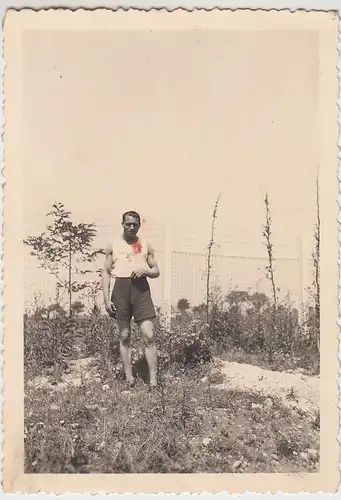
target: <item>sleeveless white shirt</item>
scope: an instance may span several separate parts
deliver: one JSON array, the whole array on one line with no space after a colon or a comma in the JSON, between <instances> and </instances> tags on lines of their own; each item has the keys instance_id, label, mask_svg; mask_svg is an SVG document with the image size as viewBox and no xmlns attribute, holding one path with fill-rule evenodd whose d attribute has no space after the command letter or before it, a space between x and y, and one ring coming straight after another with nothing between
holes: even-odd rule
<instances>
[{"instance_id":1,"label":"sleeveless white shirt","mask_svg":"<svg viewBox=\"0 0 341 500\"><path fill-rule=\"evenodd\" d=\"M148 253L148 243L144 240L138 239L136 243L132 244L128 244L126 240L122 236L115 239L113 243L113 273L115 277L122 278L126 278L130 277L134 269L141 268L148 270L149 266L147 261Z\"/></svg>"}]
</instances>

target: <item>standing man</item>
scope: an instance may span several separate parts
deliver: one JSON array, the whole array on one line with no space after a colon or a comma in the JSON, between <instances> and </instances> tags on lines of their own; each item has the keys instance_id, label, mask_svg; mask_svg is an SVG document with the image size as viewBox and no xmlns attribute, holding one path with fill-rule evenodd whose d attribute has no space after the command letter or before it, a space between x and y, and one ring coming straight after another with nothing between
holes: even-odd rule
<instances>
[{"instance_id":1,"label":"standing man","mask_svg":"<svg viewBox=\"0 0 341 500\"><path fill-rule=\"evenodd\" d=\"M140 215L132 210L123 214L122 219L123 233L112 243L107 246L102 281L104 300L106 310L110 316L116 319L120 336L120 352L127 381L131 386L135 383L132 372L130 340L131 332L131 318L139 325L140 332L145 344L145 353L150 375L150 386L157 386L157 351L154 338L153 321L156 315L147 278L159 278L160 272L154 255L154 251L149 243L140 239L138 233L141 224ZM110 299L110 283L111 271L114 266L115 282Z\"/></svg>"}]
</instances>

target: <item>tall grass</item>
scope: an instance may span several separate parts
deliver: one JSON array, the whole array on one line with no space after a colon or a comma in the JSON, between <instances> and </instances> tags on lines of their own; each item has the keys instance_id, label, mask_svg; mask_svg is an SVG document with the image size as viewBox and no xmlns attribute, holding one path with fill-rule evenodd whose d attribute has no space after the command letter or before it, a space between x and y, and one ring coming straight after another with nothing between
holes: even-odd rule
<instances>
[{"instance_id":1,"label":"tall grass","mask_svg":"<svg viewBox=\"0 0 341 500\"><path fill-rule=\"evenodd\" d=\"M287 367L299 367L319 372L319 353L316 339L319 335L314 308L304 307L301 314L287 301L278 302L276 309L276 329L273 329L273 318L274 310L270 299L264 293L232 292L224 297L216 288L211 297L210 321L207 329L205 308L194 308L178 319L173 320L170 330L161 314L158 315L155 325L159 356L159 364L165 369L190 370L211 360L213 356L223 356L236 350L259 364L270 364L272 369L280 370ZM109 317L98 314L70 318L66 315L58 313L48 319L41 312L37 311L24 317L24 333L25 367L26 373L35 374L49 367L64 366L69 360L79 357L96 357L101 359L102 369L112 373L114 365L117 374L121 370L118 333L115 324ZM144 349L135 326L132 333L133 361L137 370L145 378L147 369L144 359Z\"/></svg>"}]
</instances>

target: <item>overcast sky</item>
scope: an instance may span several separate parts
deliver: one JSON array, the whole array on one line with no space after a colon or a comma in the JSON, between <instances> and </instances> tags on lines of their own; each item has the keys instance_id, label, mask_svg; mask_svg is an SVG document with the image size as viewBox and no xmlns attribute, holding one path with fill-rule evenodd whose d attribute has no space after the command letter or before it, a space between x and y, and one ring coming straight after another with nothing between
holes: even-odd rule
<instances>
[{"instance_id":1,"label":"overcast sky","mask_svg":"<svg viewBox=\"0 0 341 500\"><path fill-rule=\"evenodd\" d=\"M145 230L162 249L165 222L173 227L173 248L180 250L203 251L209 237L212 208L219 189L223 192L218 214L216 237L220 252L238 255L266 255L261 233L264 220L264 193L269 192L273 223L273 241L281 255L298 255L298 237L303 240L305 259L311 255L315 217L315 185L318 162L317 109L317 41L313 32L189 32L126 31L118 32L26 32L24 40L24 80L25 174L25 234L39 234L46 222L45 215L56 200L64 203L78 221L98 223L98 245L103 246L119 229L121 213L129 208L140 211L145 221ZM27 288L33 288L38 275L31 259L27 261Z\"/></svg>"}]
</instances>

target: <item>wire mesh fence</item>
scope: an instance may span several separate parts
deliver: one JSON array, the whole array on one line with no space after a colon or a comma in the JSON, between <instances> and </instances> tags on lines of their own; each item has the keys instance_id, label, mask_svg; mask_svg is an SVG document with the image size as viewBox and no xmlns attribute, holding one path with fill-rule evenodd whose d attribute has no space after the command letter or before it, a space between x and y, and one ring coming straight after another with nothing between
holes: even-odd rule
<instances>
[{"instance_id":1,"label":"wire mesh fence","mask_svg":"<svg viewBox=\"0 0 341 500\"><path fill-rule=\"evenodd\" d=\"M223 295L232 290L237 289L252 292L261 292L271 296L271 283L267 276L268 259L264 257L221 255L212 255L210 283L212 287L219 287ZM206 296L207 264L207 257L203 254L180 252L172 252L172 303L176 303L182 297L187 298L190 303L197 304L203 302ZM305 269L305 276L302 270L302 263L300 258L277 258L274 263L275 277L275 283L279 298L288 297L293 303L298 304L308 299L307 288L311 285L313 274L313 260L309 259Z\"/></svg>"},{"instance_id":2,"label":"wire mesh fence","mask_svg":"<svg viewBox=\"0 0 341 500\"><path fill-rule=\"evenodd\" d=\"M155 305L159 307L176 307L178 301L182 298L186 298L191 305L198 305L206 300L207 255L204 253L179 251L160 248L156 250L161 274L157 280L149 280ZM211 262L211 273L210 282L212 287L218 287L225 296L230 291L236 289L251 292L261 292L271 296L271 284L266 275L266 268L268 261L266 257L213 254ZM308 300L309 296L307 289L312 285L313 277L313 260L308 258L304 261L299 257L279 257L274 260L275 281L279 298L287 297L297 306ZM38 268L36 262L29 257L26 261L25 274L25 308L31 308L37 299L44 305L53 303L56 299L56 278L44 270ZM90 281L97 285L98 291L95 295L86 290L78 296L75 293L74 300L81 300L87 308L91 308L95 299L100 307L102 303L102 296L100 288L100 280L94 269L92 273L74 278L81 282L85 280ZM65 293L59 292L59 299L60 303L67 303L67 297ZM97 269L102 264L98 262Z\"/></svg>"}]
</instances>

